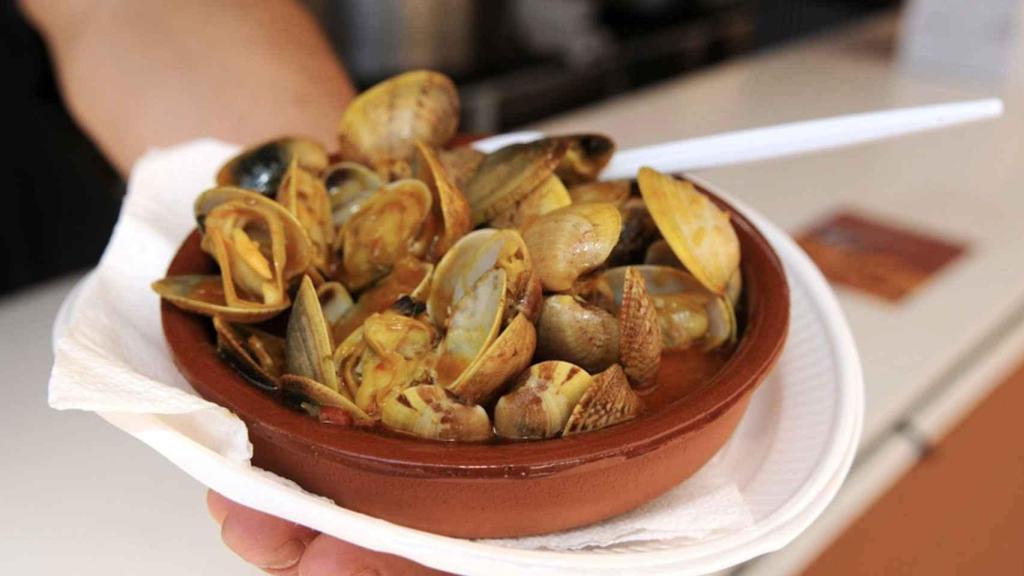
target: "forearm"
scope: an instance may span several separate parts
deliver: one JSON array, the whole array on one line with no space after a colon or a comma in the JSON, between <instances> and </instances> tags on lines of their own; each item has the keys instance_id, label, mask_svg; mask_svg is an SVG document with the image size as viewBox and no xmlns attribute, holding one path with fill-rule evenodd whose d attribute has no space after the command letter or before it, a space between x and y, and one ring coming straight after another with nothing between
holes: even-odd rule
<instances>
[{"instance_id":1,"label":"forearm","mask_svg":"<svg viewBox=\"0 0 1024 576\"><path fill-rule=\"evenodd\" d=\"M318 26L301 6L290 0L177 0L173 1L101 0L92 2L48 0L21 0L24 11L48 41L65 99L77 121L123 174L146 149L207 135L243 144L283 134L303 134L330 144L340 114L353 95L351 84Z\"/></svg>"}]
</instances>

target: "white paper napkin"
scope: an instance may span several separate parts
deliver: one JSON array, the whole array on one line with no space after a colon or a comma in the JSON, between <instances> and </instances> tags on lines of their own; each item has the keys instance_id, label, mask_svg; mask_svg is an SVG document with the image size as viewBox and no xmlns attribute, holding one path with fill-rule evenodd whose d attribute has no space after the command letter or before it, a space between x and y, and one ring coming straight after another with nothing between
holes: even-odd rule
<instances>
[{"instance_id":1,"label":"white paper napkin","mask_svg":"<svg viewBox=\"0 0 1024 576\"><path fill-rule=\"evenodd\" d=\"M167 349L160 324L159 300L148 284L163 276L173 254L193 227L192 204L195 197L210 186L217 168L237 151L237 147L212 140L202 140L148 153L133 168L120 218L100 264L82 287L66 332L56 345L55 361L49 385L49 402L53 408L155 414L176 430L237 463L247 463L252 452L244 423L229 411L197 396L175 367ZM729 473L716 459L695 476L662 497L633 512L593 526L546 536L488 541L518 548L567 550L629 542L684 538L700 540L753 526L751 513ZM309 509L297 510L291 519L303 524L303 517L313 518L316 506L331 506L330 501L320 500Z\"/></svg>"}]
</instances>

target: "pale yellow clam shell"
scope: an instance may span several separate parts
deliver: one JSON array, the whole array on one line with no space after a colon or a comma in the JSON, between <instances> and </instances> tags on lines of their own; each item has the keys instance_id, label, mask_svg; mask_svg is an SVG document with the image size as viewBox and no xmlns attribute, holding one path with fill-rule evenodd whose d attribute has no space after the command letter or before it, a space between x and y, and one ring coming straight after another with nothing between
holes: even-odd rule
<instances>
[{"instance_id":1,"label":"pale yellow clam shell","mask_svg":"<svg viewBox=\"0 0 1024 576\"><path fill-rule=\"evenodd\" d=\"M739 241L728 214L713 203L710 198L696 189L693 184L660 173L644 166L638 174L638 184L644 200L662 235L684 266L709 290L720 295L725 293L730 279L739 267L740 259Z\"/></svg>"},{"instance_id":2,"label":"pale yellow clam shell","mask_svg":"<svg viewBox=\"0 0 1024 576\"><path fill-rule=\"evenodd\" d=\"M394 76L361 93L345 110L338 127L339 150L343 159L363 163L381 172L392 172L393 163L411 160L414 150L414 142L421 141L432 146L443 146L456 134L459 114L459 101L457 91L452 81L446 75L426 70L417 70Z\"/></svg>"}]
</instances>

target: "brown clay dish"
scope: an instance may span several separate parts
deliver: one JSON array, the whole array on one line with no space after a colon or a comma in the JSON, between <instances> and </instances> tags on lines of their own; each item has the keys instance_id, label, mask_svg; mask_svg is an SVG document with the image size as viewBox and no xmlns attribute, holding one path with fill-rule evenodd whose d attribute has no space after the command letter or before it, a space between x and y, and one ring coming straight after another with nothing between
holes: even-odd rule
<instances>
[{"instance_id":1,"label":"brown clay dish","mask_svg":"<svg viewBox=\"0 0 1024 576\"><path fill-rule=\"evenodd\" d=\"M741 244L744 291L739 344L716 375L675 403L618 426L586 434L541 441L492 444L444 443L321 424L251 385L219 357L209 320L162 302L164 332L175 361L184 376L202 396L233 411L246 423L254 450L253 464L295 481L306 490L331 498L343 507L407 526L450 536L474 538L520 536L553 532L593 523L640 506L691 476L724 444L736 428L753 392L776 362L786 338L789 316L789 292L782 266L764 237L743 217L714 195L709 194L731 217ZM214 272L217 266L200 248L199 233L194 231L184 242L168 269L168 275Z\"/></svg>"}]
</instances>

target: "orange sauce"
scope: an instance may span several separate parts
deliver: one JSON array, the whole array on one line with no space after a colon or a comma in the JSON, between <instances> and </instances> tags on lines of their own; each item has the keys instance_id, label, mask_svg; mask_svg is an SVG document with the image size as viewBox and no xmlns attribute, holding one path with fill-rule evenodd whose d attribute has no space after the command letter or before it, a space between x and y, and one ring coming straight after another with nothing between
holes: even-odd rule
<instances>
[{"instance_id":1,"label":"orange sauce","mask_svg":"<svg viewBox=\"0 0 1024 576\"><path fill-rule=\"evenodd\" d=\"M726 347L706 352L697 347L684 350L663 353L661 366L654 386L637 391L644 402L647 413L659 411L678 400L685 398L711 379L722 367L732 354L733 347Z\"/></svg>"}]
</instances>

